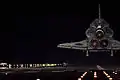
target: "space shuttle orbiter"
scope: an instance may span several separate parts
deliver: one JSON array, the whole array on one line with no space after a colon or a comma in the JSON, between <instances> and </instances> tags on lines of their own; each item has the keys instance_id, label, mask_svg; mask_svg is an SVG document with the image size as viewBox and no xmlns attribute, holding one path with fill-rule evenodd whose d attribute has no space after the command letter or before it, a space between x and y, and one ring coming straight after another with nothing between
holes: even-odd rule
<instances>
[{"instance_id":1,"label":"space shuttle orbiter","mask_svg":"<svg viewBox=\"0 0 120 80\"><path fill-rule=\"evenodd\" d=\"M85 33L87 38L85 40L81 41L68 43L64 43L57 45L57 47L64 48L75 49L82 50L86 51L86 56L89 56L89 54L87 53L92 52L107 51L109 51L111 52L111 56L113 56L113 51L120 50L120 42L116 40L113 39L113 35L114 33L112 29L110 28L108 23L102 18L101 17L100 4L99 7L99 18L95 19L90 25L90 26L86 31Z\"/></svg>"}]
</instances>

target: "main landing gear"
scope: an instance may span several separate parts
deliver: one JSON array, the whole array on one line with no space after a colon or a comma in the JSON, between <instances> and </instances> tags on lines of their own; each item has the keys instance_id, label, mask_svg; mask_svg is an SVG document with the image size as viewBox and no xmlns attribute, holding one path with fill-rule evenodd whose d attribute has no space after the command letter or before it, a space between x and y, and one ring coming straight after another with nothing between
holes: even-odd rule
<instances>
[{"instance_id":1,"label":"main landing gear","mask_svg":"<svg viewBox=\"0 0 120 80\"><path fill-rule=\"evenodd\" d=\"M114 51L112 50L110 50L110 56L114 56ZM86 56L89 56L89 50L86 50Z\"/></svg>"},{"instance_id":2,"label":"main landing gear","mask_svg":"<svg viewBox=\"0 0 120 80\"><path fill-rule=\"evenodd\" d=\"M113 50L109 51L111 52L110 56L113 56Z\"/></svg>"},{"instance_id":3,"label":"main landing gear","mask_svg":"<svg viewBox=\"0 0 120 80\"><path fill-rule=\"evenodd\" d=\"M89 56L89 51L87 49L86 54L86 56Z\"/></svg>"}]
</instances>

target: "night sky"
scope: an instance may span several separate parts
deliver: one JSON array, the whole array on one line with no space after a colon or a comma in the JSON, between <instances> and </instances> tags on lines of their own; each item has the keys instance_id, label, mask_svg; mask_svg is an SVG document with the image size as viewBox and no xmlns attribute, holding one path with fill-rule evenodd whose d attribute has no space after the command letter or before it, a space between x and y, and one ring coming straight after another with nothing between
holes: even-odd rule
<instances>
[{"instance_id":1,"label":"night sky","mask_svg":"<svg viewBox=\"0 0 120 80\"><path fill-rule=\"evenodd\" d=\"M85 53L81 51L76 50L64 49L57 48L57 44L75 41L80 41L86 38L85 32L86 30L89 26L92 21L96 18L98 18L98 4L93 4L95 5L88 5L80 6L80 5L72 7L66 6L68 7L48 7L44 9L43 8L35 9L28 9L26 8L25 10L19 9L10 13L13 13L13 15L8 15L3 18L1 25L4 29L5 30L1 29L0 36L1 37L0 44L0 48L1 48L0 52L2 56L0 56L1 60L12 63L59 63L62 61L66 61L71 64L76 63L83 64L103 64L101 65L107 64L111 64L118 65L120 61L119 56L111 57L106 53L96 53L90 54L90 57L85 57ZM105 5L101 5L101 10L102 16L110 25L110 26L114 31L114 38L118 40L120 40L119 36L120 32L120 26L119 22L120 16L119 10L120 10L118 6Z\"/></svg>"}]
</instances>

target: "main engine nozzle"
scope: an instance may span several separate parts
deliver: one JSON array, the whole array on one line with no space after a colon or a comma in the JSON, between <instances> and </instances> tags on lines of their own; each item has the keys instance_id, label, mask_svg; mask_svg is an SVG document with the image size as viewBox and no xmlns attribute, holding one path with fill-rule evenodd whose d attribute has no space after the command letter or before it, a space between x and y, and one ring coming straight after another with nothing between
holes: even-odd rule
<instances>
[{"instance_id":1,"label":"main engine nozzle","mask_svg":"<svg viewBox=\"0 0 120 80\"><path fill-rule=\"evenodd\" d=\"M100 41L100 46L103 48L107 47L109 43L107 39L104 39Z\"/></svg>"},{"instance_id":2,"label":"main engine nozzle","mask_svg":"<svg viewBox=\"0 0 120 80\"><path fill-rule=\"evenodd\" d=\"M96 30L96 36L99 40L100 39L104 37L104 31L100 29Z\"/></svg>"},{"instance_id":3,"label":"main engine nozzle","mask_svg":"<svg viewBox=\"0 0 120 80\"><path fill-rule=\"evenodd\" d=\"M90 43L91 43L91 47L96 48L99 46L99 41L96 39L92 39Z\"/></svg>"}]
</instances>

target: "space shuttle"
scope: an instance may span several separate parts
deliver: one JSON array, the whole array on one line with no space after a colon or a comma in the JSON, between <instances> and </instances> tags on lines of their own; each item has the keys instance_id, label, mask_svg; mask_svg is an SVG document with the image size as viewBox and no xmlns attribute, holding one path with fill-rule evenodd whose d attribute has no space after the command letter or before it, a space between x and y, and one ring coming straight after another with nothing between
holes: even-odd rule
<instances>
[{"instance_id":1,"label":"space shuttle","mask_svg":"<svg viewBox=\"0 0 120 80\"><path fill-rule=\"evenodd\" d=\"M113 36L114 33L112 29L110 28L108 23L102 18L101 17L100 4L99 6L99 17L96 19L91 23L89 28L85 31L86 37L86 39L81 41L76 42L64 43L58 44L57 47L62 48L75 49L79 50L86 51L86 56L89 56L89 52L96 52L105 51L109 51L110 55L113 56L115 56L112 54L118 50L120 50L120 43L119 41L114 39Z\"/></svg>"}]
</instances>

